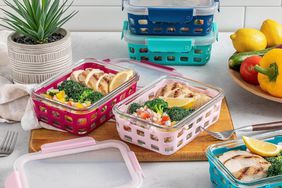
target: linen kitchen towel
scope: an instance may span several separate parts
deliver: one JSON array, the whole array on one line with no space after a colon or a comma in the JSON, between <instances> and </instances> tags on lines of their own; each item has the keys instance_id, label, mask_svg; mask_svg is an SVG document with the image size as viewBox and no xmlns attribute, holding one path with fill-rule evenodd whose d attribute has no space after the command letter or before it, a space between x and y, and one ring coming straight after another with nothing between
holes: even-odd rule
<instances>
[{"instance_id":1,"label":"linen kitchen towel","mask_svg":"<svg viewBox=\"0 0 282 188\"><path fill-rule=\"evenodd\" d=\"M14 84L8 79L0 75L0 122L11 123L18 122L16 121L21 121L21 124L24 130L28 130L41 128L45 128L55 130L59 130L47 124L42 122L38 122L33 110L33 106L30 98L33 88L37 85L32 85Z\"/></svg>"}]
</instances>

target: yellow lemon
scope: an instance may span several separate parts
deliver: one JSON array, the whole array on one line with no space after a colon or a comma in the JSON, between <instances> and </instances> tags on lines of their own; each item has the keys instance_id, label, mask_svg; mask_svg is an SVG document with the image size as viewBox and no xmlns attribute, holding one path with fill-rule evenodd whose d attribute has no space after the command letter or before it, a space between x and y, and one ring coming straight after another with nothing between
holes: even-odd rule
<instances>
[{"instance_id":1,"label":"yellow lemon","mask_svg":"<svg viewBox=\"0 0 282 188\"><path fill-rule=\"evenodd\" d=\"M230 37L232 41L233 45L237 52L244 52L261 50L265 49L267 45L267 40L264 34L260 31L256 29L248 28L243 28L238 30L233 34Z\"/></svg>"},{"instance_id":2,"label":"yellow lemon","mask_svg":"<svg viewBox=\"0 0 282 188\"><path fill-rule=\"evenodd\" d=\"M277 145L267 142L266 142L252 138L251 138L244 136L243 135L243 140L246 146L252 153L257 154L263 157L268 157L277 156L281 150L281 147Z\"/></svg>"},{"instance_id":3,"label":"yellow lemon","mask_svg":"<svg viewBox=\"0 0 282 188\"><path fill-rule=\"evenodd\" d=\"M187 109L192 108L194 106L195 100L194 98L173 98L167 97L162 99L164 100L168 103L168 107L170 108L173 107L181 107Z\"/></svg>"},{"instance_id":4,"label":"yellow lemon","mask_svg":"<svg viewBox=\"0 0 282 188\"><path fill-rule=\"evenodd\" d=\"M275 21L270 19L268 19L263 22L263 23L260 30L261 30L262 34L263 32L267 40L267 46L270 47L282 44L282 25Z\"/></svg>"},{"instance_id":5,"label":"yellow lemon","mask_svg":"<svg viewBox=\"0 0 282 188\"><path fill-rule=\"evenodd\" d=\"M132 70L124 70L126 71L122 71L116 74L113 78L109 86L109 92L110 92L114 90L124 83L132 77L134 73Z\"/></svg>"}]
</instances>

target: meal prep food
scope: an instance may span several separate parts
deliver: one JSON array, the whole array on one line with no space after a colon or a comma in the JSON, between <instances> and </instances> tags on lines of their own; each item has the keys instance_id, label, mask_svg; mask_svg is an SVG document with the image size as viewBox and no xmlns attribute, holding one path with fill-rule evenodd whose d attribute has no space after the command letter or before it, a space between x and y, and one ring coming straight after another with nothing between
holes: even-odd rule
<instances>
[{"instance_id":1,"label":"meal prep food","mask_svg":"<svg viewBox=\"0 0 282 188\"><path fill-rule=\"evenodd\" d=\"M150 96L150 99L146 101L142 104L136 103L131 104L128 109L128 113L152 123L156 123L165 127L169 127L173 126L186 117L192 113L196 109L200 107L206 103L211 99L208 95L202 93L196 92L191 91L187 85L183 83L179 82L173 82L166 84L158 90L154 96Z\"/></svg>"},{"instance_id":2,"label":"meal prep food","mask_svg":"<svg viewBox=\"0 0 282 188\"><path fill-rule=\"evenodd\" d=\"M217 121L219 117L221 104L223 97L221 89L215 88L189 79L177 76L167 76L158 80L115 106L113 110L117 123L117 128L120 138L126 141L151 150L165 155L169 155L175 152L194 139L201 131L200 126L208 127Z\"/></svg>"},{"instance_id":3,"label":"meal prep food","mask_svg":"<svg viewBox=\"0 0 282 188\"><path fill-rule=\"evenodd\" d=\"M111 110L114 104L122 100L136 91L136 85L139 78L136 72L108 63L92 59L81 60L81 63L77 65L70 70L67 70L45 82L35 89L33 96L34 108L38 119L60 129L66 130L74 134L80 135L84 135L90 132L109 119L113 116Z\"/></svg>"},{"instance_id":4,"label":"meal prep food","mask_svg":"<svg viewBox=\"0 0 282 188\"><path fill-rule=\"evenodd\" d=\"M133 76L134 72L131 70L127 70L116 73L118 74L106 73L99 69L88 68L84 70L79 70L73 71L68 79L64 81L59 85L57 89L52 88L42 95L47 98L55 100L73 107L82 108L88 107L98 101L106 95L114 90L121 85L127 81Z\"/></svg>"},{"instance_id":5,"label":"meal prep food","mask_svg":"<svg viewBox=\"0 0 282 188\"><path fill-rule=\"evenodd\" d=\"M281 174L282 176L282 147L279 145L282 141L281 132L277 131L275 134L271 133L259 140L257 139L247 137L243 137L244 144L240 140L235 141L231 141L211 146L207 149L207 154L210 165L210 172L212 184L216 187L263 187L279 187L282 182Z\"/></svg>"},{"instance_id":6,"label":"meal prep food","mask_svg":"<svg viewBox=\"0 0 282 188\"><path fill-rule=\"evenodd\" d=\"M130 30L133 34L144 35L190 35L201 36L209 34L211 32L214 14L219 7L219 0L206 0L202 1L184 0L153 0L155 1L147 0L123 0L123 6L128 14L128 19Z\"/></svg>"}]
</instances>

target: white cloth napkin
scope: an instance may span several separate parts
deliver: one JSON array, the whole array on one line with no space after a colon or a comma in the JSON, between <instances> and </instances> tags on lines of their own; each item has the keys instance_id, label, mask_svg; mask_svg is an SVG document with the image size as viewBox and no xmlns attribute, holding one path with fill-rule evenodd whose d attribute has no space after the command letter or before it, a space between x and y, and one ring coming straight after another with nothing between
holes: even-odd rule
<instances>
[{"instance_id":1,"label":"white cloth napkin","mask_svg":"<svg viewBox=\"0 0 282 188\"><path fill-rule=\"evenodd\" d=\"M34 129L43 128L55 130L59 130L47 124L40 121L39 123L33 110L33 104L30 98L33 88L37 85L33 84L28 85L18 84L14 84L6 78L0 76L0 122L11 123L18 122L16 121L21 121L22 128L25 130L30 130Z\"/></svg>"},{"instance_id":2,"label":"white cloth napkin","mask_svg":"<svg viewBox=\"0 0 282 188\"><path fill-rule=\"evenodd\" d=\"M11 32L3 30L4 31L0 31L0 123L12 123L20 121L22 126L24 130L29 130L44 127L44 128L57 130L59 130L49 125L42 122L38 122L33 110L33 105L30 96L31 92L35 85L30 85L14 84L11 80L10 70L9 69L8 62L7 37Z\"/></svg>"}]
</instances>

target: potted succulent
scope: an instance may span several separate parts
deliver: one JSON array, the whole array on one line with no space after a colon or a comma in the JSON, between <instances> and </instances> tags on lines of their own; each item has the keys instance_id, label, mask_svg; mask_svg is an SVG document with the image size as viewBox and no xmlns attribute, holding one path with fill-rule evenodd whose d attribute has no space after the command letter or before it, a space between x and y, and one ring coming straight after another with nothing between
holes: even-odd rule
<instances>
[{"instance_id":1,"label":"potted succulent","mask_svg":"<svg viewBox=\"0 0 282 188\"><path fill-rule=\"evenodd\" d=\"M69 12L65 17L64 15L72 4L66 0L62 2L59 0L4 0L4 2L11 10L11 11L1 8L6 17L0 18L3 22L0 25L14 31L8 38L8 52L10 64L12 71L13 82L26 84L33 83L39 83L59 72L61 69L71 65L72 61L72 54L70 32L62 28L60 28L78 12L76 11Z\"/></svg>"}]
</instances>

